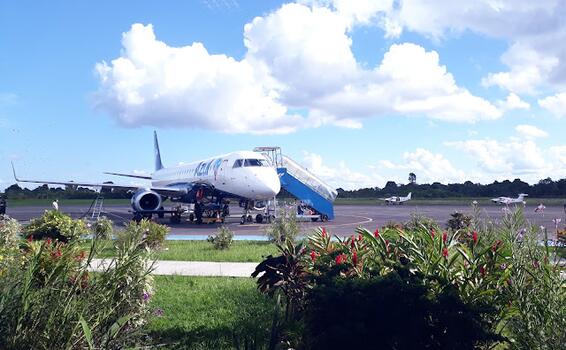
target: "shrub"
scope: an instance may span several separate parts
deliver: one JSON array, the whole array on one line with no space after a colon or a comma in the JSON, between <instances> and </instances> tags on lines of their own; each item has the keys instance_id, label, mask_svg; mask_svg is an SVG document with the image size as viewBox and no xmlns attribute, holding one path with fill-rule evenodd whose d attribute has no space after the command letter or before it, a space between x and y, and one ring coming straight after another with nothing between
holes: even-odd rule
<instances>
[{"instance_id":1,"label":"shrub","mask_svg":"<svg viewBox=\"0 0 566 350\"><path fill-rule=\"evenodd\" d=\"M5 215L0 215L0 249L5 248L12 248L16 246L19 239L19 235L21 231L21 226L18 221Z\"/></svg>"},{"instance_id":2,"label":"shrub","mask_svg":"<svg viewBox=\"0 0 566 350\"><path fill-rule=\"evenodd\" d=\"M453 290L446 290L438 295L431 295L426 285L417 277L412 277L394 272L382 277L377 277L370 279L355 279L331 278L319 283L308 295L307 300L305 338L305 349L407 349L475 349L476 345L499 339L496 335L492 334L482 318L482 313L465 304Z\"/></svg>"},{"instance_id":3,"label":"shrub","mask_svg":"<svg viewBox=\"0 0 566 350\"><path fill-rule=\"evenodd\" d=\"M215 249L221 250L228 249L231 245L233 241L233 237L234 235L232 231L228 228L222 225L218 230L216 234L208 236L207 241L212 243Z\"/></svg>"},{"instance_id":4,"label":"shrub","mask_svg":"<svg viewBox=\"0 0 566 350\"><path fill-rule=\"evenodd\" d=\"M104 216L100 217L98 217L96 221L92 224L91 228L95 236L100 238L103 239L110 239L112 235L113 231L113 224L111 220Z\"/></svg>"},{"instance_id":5,"label":"shrub","mask_svg":"<svg viewBox=\"0 0 566 350\"><path fill-rule=\"evenodd\" d=\"M296 216L296 212L283 209L279 213L278 217L274 219L267 229L266 233L270 241L271 241L277 244L281 244L288 240L294 242L300 231L300 228Z\"/></svg>"},{"instance_id":6,"label":"shrub","mask_svg":"<svg viewBox=\"0 0 566 350\"><path fill-rule=\"evenodd\" d=\"M125 230L117 235L117 239L118 245L123 244L129 244L133 236L144 246L150 249L160 249L164 243L169 230L167 226L156 223L146 219L144 219L139 222L131 221L127 225Z\"/></svg>"},{"instance_id":7,"label":"shrub","mask_svg":"<svg viewBox=\"0 0 566 350\"><path fill-rule=\"evenodd\" d=\"M24 228L24 237L39 240L49 238L60 241L65 242L78 238L88 233L88 229L86 223L82 220L74 220L69 216L55 210L46 211L41 217L31 220L30 224Z\"/></svg>"},{"instance_id":8,"label":"shrub","mask_svg":"<svg viewBox=\"0 0 566 350\"><path fill-rule=\"evenodd\" d=\"M139 343L142 329L148 318L148 300L152 293L151 262L151 253L141 236L134 236L116 247L115 257L108 265L98 267L96 274L88 270L94 264L92 258L104 249L104 241L94 236L88 250L83 250L80 240L72 239L67 242L50 238L40 241L29 240L20 242L22 253L16 256L0 279L0 349L52 349L121 348ZM65 227L81 227L75 222L67 223Z\"/></svg>"},{"instance_id":9,"label":"shrub","mask_svg":"<svg viewBox=\"0 0 566 350\"><path fill-rule=\"evenodd\" d=\"M446 223L447 228L454 232L459 230L466 229L470 227L472 221L472 217L459 212L455 212L451 214L451 218L447 221L447 225Z\"/></svg>"}]
</instances>

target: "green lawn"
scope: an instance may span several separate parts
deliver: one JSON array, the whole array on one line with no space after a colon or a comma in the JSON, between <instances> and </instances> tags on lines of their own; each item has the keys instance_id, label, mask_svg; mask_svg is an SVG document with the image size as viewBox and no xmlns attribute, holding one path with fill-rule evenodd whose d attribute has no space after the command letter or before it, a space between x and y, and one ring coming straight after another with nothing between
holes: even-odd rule
<instances>
[{"instance_id":1,"label":"green lawn","mask_svg":"<svg viewBox=\"0 0 566 350\"><path fill-rule=\"evenodd\" d=\"M201 261L232 262L261 262L265 256L272 254L277 254L278 250L274 244L264 241L234 241L229 249L223 250L218 250L214 248L212 244L206 241L166 241L164 249L157 253L157 260ZM100 258L111 257L113 253L112 244L107 244L108 247L98 256ZM84 247L88 246L87 242Z\"/></svg>"},{"instance_id":2,"label":"green lawn","mask_svg":"<svg viewBox=\"0 0 566 350\"><path fill-rule=\"evenodd\" d=\"M259 348L263 348L269 338L274 301L256 291L256 280L249 278L224 278L202 277L155 276L156 290L151 302L151 306L156 314L163 310L163 315L152 319L146 328L152 339L153 346L168 349L235 349L240 342L240 348L244 348L244 342L252 342Z\"/></svg>"}]
</instances>

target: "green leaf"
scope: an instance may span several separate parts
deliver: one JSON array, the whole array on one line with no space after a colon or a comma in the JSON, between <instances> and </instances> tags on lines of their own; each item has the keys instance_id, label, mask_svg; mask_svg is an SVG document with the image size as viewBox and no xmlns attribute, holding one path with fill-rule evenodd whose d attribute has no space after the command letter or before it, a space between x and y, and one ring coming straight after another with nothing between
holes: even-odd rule
<instances>
[{"instance_id":1,"label":"green leaf","mask_svg":"<svg viewBox=\"0 0 566 350\"><path fill-rule=\"evenodd\" d=\"M90 328L87 323L82 316L81 314L79 317L79 321L81 325L84 335L89 347L89 349L94 349L94 347L92 337L92 333Z\"/></svg>"}]
</instances>

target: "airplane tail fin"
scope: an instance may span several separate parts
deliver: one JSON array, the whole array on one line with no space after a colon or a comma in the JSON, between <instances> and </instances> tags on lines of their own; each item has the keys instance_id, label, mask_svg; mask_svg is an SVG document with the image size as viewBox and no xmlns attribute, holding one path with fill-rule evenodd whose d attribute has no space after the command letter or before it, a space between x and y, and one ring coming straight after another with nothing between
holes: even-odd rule
<instances>
[{"instance_id":1,"label":"airplane tail fin","mask_svg":"<svg viewBox=\"0 0 566 350\"><path fill-rule=\"evenodd\" d=\"M155 171L157 171L163 168L159 147L158 139L156 131L154 131L154 142L155 162Z\"/></svg>"},{"instance_id":2,"label":"airplane tail fin","mask_svg":"<svg viewBox=\"0 0 566 350\"><path fill-rule=\"evenodd\" d=\"M412 193L410 191L408 195L407 194L407 199L411 199L411 197Z\"/></svg>"}]
</instances>

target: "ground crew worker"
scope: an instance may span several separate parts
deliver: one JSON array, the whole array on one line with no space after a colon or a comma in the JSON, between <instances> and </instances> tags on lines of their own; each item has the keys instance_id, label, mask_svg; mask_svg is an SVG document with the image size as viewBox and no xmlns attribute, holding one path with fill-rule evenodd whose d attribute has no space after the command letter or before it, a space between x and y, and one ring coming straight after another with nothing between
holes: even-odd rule
<instances>
[{"instance_id":1,"label":"ground crew worker","mask_svg":"<svg viewBox=\"0 0 566 350\"><path fill-rule=\"evenodd\" d=\"M59 210L58 201L58 199L57 199L53 201L52 204L54 210L57 211Z\"/></svg>"}]
</instances>

